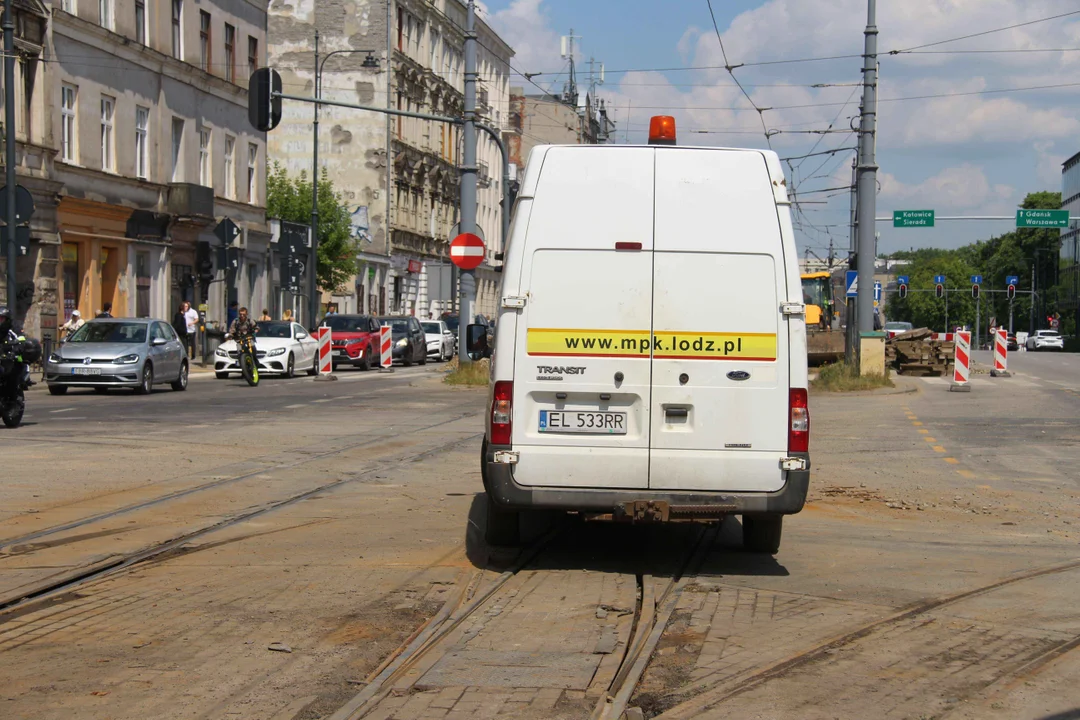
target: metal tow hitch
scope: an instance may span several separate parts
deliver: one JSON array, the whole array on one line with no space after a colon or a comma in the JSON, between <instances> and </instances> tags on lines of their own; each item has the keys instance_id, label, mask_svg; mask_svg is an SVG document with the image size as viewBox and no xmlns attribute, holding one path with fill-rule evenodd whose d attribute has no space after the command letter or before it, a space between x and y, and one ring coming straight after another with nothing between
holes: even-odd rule
<instances>
[{"instance_id":1,"label":"metal tow hitch","mask_svg":"<svg viewBox=\"0 0 1080 720\"><path fill-rule=\"evenodd\" d=\"M670 504L665 501L641 500L626 502L619 506L617 514L632 522L667 522L670 515Z\"/></svg>"}]
</instances>

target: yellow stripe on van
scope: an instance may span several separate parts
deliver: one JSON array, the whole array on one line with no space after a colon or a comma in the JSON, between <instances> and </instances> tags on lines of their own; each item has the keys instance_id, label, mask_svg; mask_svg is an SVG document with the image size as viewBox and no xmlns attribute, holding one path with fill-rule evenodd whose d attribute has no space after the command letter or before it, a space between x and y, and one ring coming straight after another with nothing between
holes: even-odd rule
<instances>
[{"instance_id":1,"label":"yellow stripe on van","mask_svg":"<svg viewBox=\"0 0 1080 720\"><path fill-rule=\"evenodd\" d=\"M706 359L717 360L734 359L771 361L777 358L777 342L775 333L744 333L661 331L654 334L646 330L609 330L529 328L527 332L527 351L529 355L543 356L596 357L645 357L652 356L659 359Z\"/></svg>"}]
</instances>

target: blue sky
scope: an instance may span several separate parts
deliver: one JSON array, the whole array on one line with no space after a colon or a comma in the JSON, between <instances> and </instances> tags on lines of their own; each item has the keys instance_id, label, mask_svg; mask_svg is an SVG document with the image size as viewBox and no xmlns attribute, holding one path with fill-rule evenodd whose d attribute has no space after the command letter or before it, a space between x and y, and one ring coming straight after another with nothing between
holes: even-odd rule
<instances>
[{"instance_id":1,"label":"blue sky","mask_svg":"<svg viewBox=\"0 0 1080 720\"><path fill-rule=\"evenodd\" d=\"M920 52L881 56L878 150L879 176L878 216L889 215L893 209L935 209L939 215L1012 215L1027 192L1060 189L1060 163L1080 150L1080 86L998 93L984 91L1080 83L1080 52L1055 51L1080 47L1080 13L1066 17L925 48ZM513 66L525 72L562 70L558 39L572 28L581 39L581 61L593 56L611 70L667 68L724 64L705 0L651 1L633 0L486 0L489 21L519 51ZM677 116L681 143L760 147L766 144L758 116L723 69L625 73L609 72L599 95L613 105L620 138L641 142L649 115L667 113ZM854 145L847 126L857 112L861 59L847 59L747 67L734 71L759 106L785 108L763 113L768 128L788 131L772 136L772 145L782 157ZM712 0L731 64L810 58L861 53L866 0ZM1079 10L1074 0L878 0L879 51L906 49ZM841 255L847 247L847 195L813 192L848 184L850 153L793 160L788 179L804 198L827 204L802 204L796 216L800 246L824 256L831 238ZM881 253L920 246L951 247L1011 230L1010 222L942 221L934 229L898 230L879 222ZM826 129L843 130L823 136L798 131ZM552 76L540 75L535 80L544 86ZM947 97L906 99L927 94Z\"/></svg>"}]
</instances>

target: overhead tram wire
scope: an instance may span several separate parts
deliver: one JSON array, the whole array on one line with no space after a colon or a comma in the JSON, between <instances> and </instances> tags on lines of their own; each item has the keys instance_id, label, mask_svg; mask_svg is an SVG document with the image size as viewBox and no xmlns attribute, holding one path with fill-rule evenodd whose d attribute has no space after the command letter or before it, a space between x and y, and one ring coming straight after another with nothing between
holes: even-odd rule
<instances>
[{"instance_id":1,"label":"overhead tram wire","mask_svg":"<svg viewBox=\"0 0 1080 720\"><path fill-rule=\"evenodd\" d=\"M1002 27L961 36L910 47L903 49L889 51L887 55L896 55L922 49L987 35L1067 17L1080 14L1080 9L1068 12Z\"/></svg>"},{"instance_id":2,"label":"overhead tram wire","mask_svg":"<svg viewBox=\"0 0 1080 720\"><path fill-rule=\"evenodd\" d=\"M757 106L748 92L742 85L734 73L734 66L731 65L726 53L723 43L722 36L717 23L712 5L710 0L706 0L713 26L717 36L723 59L725 64L725 68L744 96L758 114L768 146L772 150L771 136L763 115L766 109Z\"/></svg>"}]
</instances>

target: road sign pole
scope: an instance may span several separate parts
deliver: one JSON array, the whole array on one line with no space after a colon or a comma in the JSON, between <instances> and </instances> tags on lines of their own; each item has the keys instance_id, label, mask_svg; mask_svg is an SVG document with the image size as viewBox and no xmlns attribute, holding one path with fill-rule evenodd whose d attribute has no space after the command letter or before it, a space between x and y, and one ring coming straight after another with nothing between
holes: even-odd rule
<instances>
[{"instance_id":1,"label":"road sign pole","mask_svg":"<svg viewBox=\"0 0 1080 720\"><path fill-rule=\"evenodd\" d=\"M975 337L975 348L977 349L981 348L980 340L981 338L981 293L977 300Z\"/></svg>"},{"instance_id":2,"label":"road sign pole","mask_svg":"<svg viewBox=\"0 0 1080 720\"><path fill-rule=\"evenodd\" d=\"M864 45L863 90L859 142L858 182L858 253L857 264L859 283L857 306L858 329L860 333L872 332L874 328L874 308L873 304L875 259L876 251L875 224L873 220L876 216L877 168L875 156L877 61L876 0L867 0L867 23L864 33Z\"/></svg>"},{"instance_id":3,"label":"road sign pole","mask_svg":"<svg viewBox=\"0 0 1080 720\"><path fill-rule=\"evenodd\" d=\"M14 75L15 56L14 39L13 0L5 0L3 21L5 117L4 121L6 186L8 190L4 210L7 267L6 274L7 305L14 318L19 317L16 306L17 288L16 263L17 254L16 241L16 175L15 106Z\"/></svg>"},{"instance_id":4,"label":"road sign pole","mask_svg":"<svg viewBox=\"0 0 1080 720\"><path fill-rule=\"evenodd\" d=\"M460 169L461 174L460 195L460 232L476 234L477 187L477 136L475 124L477 65L477 39L475 27L475 0L468 0L464 47L465 65L463 145L463 165ZM463 269L459 277L459 362L463 365L471 361L467 348L467 327L474 314L475 290L475 271Z\"/></svg>"}]
</instances>

